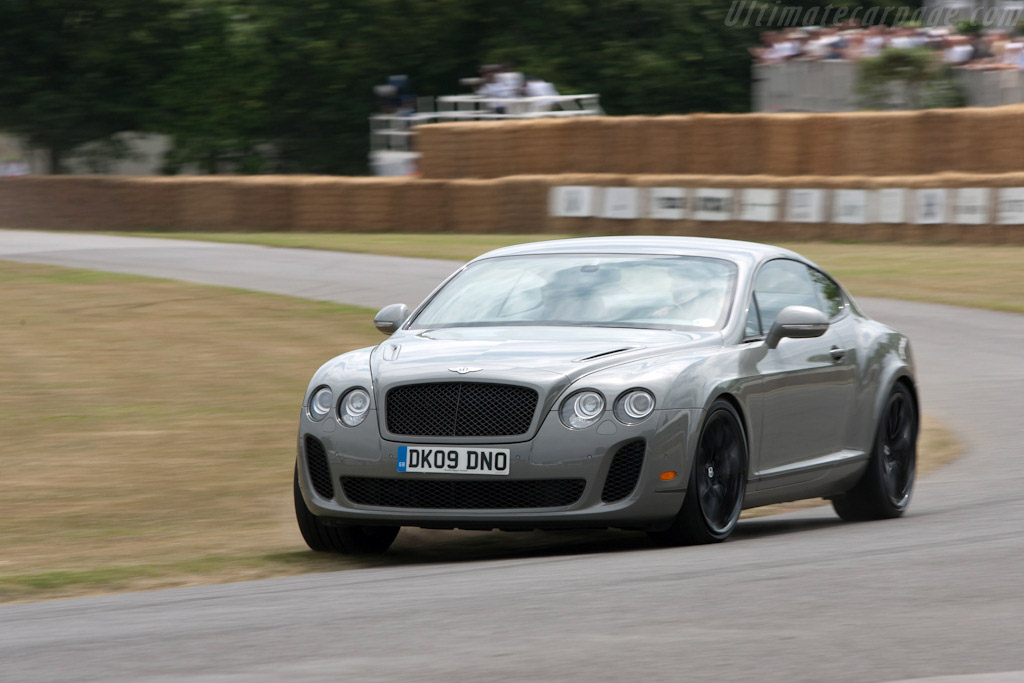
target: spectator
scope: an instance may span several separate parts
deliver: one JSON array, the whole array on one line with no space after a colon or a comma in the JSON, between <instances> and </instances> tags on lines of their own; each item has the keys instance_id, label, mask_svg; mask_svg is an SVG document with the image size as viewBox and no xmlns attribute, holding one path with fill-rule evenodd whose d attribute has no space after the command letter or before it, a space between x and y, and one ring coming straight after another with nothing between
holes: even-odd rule
<instances>
[{"instance_id":1,"label":"spectator","mask_svg":"<svg viewBox=\"0 0 1024 683\"><path fill-rule=\"evenodd\" d=\"M558 92L553 84L535 76L527 76L524 91L525 96L531 98L544 98L536 100L531 103L531 110L535 112L540 112L549 111L553 108L554 104L553 100L547 98L558 97Z\"/></svg>"}]
</instances>

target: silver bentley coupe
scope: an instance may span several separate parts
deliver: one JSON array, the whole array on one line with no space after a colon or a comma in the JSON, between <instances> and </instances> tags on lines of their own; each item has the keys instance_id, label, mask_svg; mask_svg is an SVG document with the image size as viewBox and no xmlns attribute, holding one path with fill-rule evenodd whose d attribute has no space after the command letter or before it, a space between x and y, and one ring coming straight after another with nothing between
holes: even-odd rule
<instances>
[{"instance_id":1,"label":"silver bentley coupe","mask_svg":"<svg viewBox=\"0 0 1024 683\"><path fill-rule=\"evenodd\" d=\"M918 402L908 337L867 317L837 281L802 256L784 249L748 242L676 237L615 237L560 240L501 248L474 259L445 280L414 311L399 303L380 310L373 323L389 338L377 346L353 351L330 360L312 376L301 411L293 495L299 529L312 550L347 553L380 553L390 547L400 527L522 530L611 527L644 531L658 544L689 544L722 541L731 534L743 509L805 498L826 497L843 520L895 518L906 510L915 478Z\"/></svg>"}]
</instances>

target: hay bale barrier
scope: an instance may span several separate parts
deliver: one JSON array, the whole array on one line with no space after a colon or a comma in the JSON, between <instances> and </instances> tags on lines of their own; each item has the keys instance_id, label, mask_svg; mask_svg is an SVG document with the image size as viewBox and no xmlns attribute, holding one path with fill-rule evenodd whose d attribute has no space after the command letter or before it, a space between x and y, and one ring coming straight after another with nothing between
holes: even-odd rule
<instances>
[{"instance_id":1,"label":"hay bale barrier","mask_svg":"<svg viewBox=\"0 0 1024 683\"><path fill-rule=\"evenodd\" d=\"M495 177L516 174L585 173L689 173L711 175L846 175L896 175L947 172L995 173L1024 172L1024 104L999 107L909 111L806 114L695 114L684 116L581 117L556 120L432 124L419 127L422 174L426 178Z\"/></svg>"}]
</instances>

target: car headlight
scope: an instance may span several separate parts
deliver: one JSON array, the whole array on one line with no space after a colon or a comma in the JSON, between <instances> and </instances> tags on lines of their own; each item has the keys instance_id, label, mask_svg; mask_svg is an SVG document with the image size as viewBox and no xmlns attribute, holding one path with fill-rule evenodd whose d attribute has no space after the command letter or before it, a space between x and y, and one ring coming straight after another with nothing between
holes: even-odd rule
<instances>
[{"instance_id":1,"label":"car headlight","mask_svg":"<svg viewBox=\"0 0 1024 683\"><path fill-rule=\"evenodd\" d=\"M640 389L635 389L623 393L616 401L613 411L616 418L624 424L636 424L646 419L653 412L655 404L654 396L650 392Z\"/></svg>"},{"instance_id":2,"label":"car headlight","mask_svg":"<svg viewBox=\"0 0 1024 683\"><path fill-rule=\"evenodd\" d=\"M363 422L368 413L370 405L370 397L367 391L361 388L353 388L344 395L339 403L338 412L341 422L345 425L351 427L357 426Z\"/></svg>"},{"instance_id":3,"label":"car headlight","mask_svg":"<svg viewBox=\"0 0 1024 683\"><path fill-rule=\"evenodd\" d=\"M583 429L594 424L602 417L605 407L605 400L600 394L592 390L583 390L570 395L562 404L559 412L561 420L564 425L572 429Z\"/></svg>"},{"instance_id":4,"label":"car headlight","mask_svg":"<svg viewBox=\"0 0 1024 683\"><path fill-rule=\"evenodd\" d=\"M332 391L329 387L323 386L316 390L310 399L308 407L308 412L311 419L318 421L322 419L329 414L332 408L334 400Z\"/></svg>"}]
</instances>

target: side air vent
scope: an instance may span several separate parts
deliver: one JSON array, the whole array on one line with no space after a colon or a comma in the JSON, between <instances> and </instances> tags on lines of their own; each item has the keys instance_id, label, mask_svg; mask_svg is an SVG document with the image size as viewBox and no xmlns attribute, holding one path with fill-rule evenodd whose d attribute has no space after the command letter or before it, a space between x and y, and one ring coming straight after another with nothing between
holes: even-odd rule
<instances>
[{"instance_id":1,"label":"side air vent","mask_svg":"<svg viewBox=\"0 0 1024 683\"><path fill-rule=\"evenodd\" d=\"M326 450L323 444L313 436L307 435L305 439L305 454L310 482L318 495L325 499L334 499L334 490L327 458Z\"/></svg>"},{"instance_id":2,"label":"side air vent","mask_svg":"<svg viewBox=\"0 0 1024 683\"><path fill-rule=\"evenodd\" d=\"M614 456L602 492L602 500L606 503L613 503L624 499L632 493L636 486L642 467L646 449L645 440L637 440L621 446Z\"/></svg>"}]
</instances>

